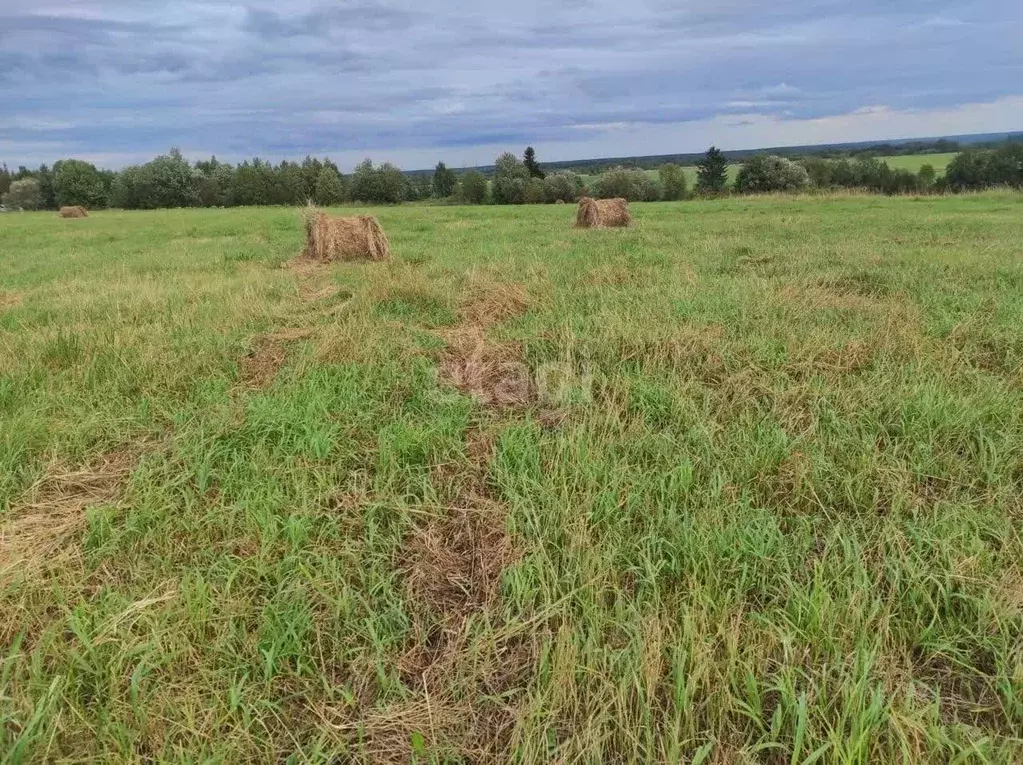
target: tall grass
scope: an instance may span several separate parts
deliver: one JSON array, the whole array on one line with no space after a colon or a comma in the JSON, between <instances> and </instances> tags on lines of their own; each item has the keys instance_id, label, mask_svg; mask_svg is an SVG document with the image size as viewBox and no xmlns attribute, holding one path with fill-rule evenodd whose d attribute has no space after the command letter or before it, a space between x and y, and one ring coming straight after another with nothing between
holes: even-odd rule
<instances>
[{"instance_id":1,"label":"tall grass","mask_svg":"<svg viewBox=\"0 0 1023 765\"><path fill-rule=\"evenodd\" d=\"M396 261L305 270L281 267L302 247L298 213L276 209L95 214L79 222L41 214L7 215L0 224L0 758L6 761L577 762L1017 762L1023 759L1023 415L1023 263L1023 196L991 193L953 198L768 198L635 205L636 226L626 231L575 231L567 207L379 209ZM489 373L507 363L564 372L554 397L473 398L443 373L452 353Z\"/></svg>"}]
</instances>

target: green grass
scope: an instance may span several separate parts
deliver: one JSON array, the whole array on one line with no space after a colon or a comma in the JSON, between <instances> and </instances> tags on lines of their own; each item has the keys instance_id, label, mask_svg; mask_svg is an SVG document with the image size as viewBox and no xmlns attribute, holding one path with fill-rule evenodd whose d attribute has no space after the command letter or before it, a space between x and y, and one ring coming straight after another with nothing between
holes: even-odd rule
<instances>
[{"instance_id":1,"label":"green grass","mask_svg":"<svg viewBox=\"0 0 1023 765\"><path fill-rule=\"evenodd\" d=\"M897 156L882 158L893 169L906 169L916 173L925 164L931 164L939 175L943 174L951 160L958 154L954 153L940 153Z\"/></svg>"},{"instance_id":2,"label":"green grass","mask_svg":"<svg viewBox=\"0 0 1023 765\"><path fill-rule=\"evenodd\" d=\"M637 224L627 231L574 231L571 207L377 209L396 256L390 264L341 264L308 273L279 267L301 248L298 212L279 209L98 213L77 222L37 213L0 216L0 761L523 762L1010 763L1023 761L1023 259L1023 195L991 193L957 198L773 197L633 206ZM451 368L492 361L505 377L526 371L562 382L554 396L504 408L458 391Z\"/></svg>"}]
</instances>

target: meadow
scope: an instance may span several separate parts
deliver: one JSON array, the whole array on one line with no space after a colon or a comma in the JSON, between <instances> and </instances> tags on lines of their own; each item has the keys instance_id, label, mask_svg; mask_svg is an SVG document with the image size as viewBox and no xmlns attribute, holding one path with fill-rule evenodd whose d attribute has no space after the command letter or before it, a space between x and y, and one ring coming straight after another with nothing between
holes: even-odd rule
<instances>
[{"instance_id":1,"label":"meadow","mask_svg":"<svg viewBox=\"0 0 1023 765\"><path fill-rule=\"evenodd\" d=\"M996 192L952 197L781 196L635 205L631 230L574 230L572 206L375 208L395 252L392 262L312 266L292 260L303 244L299 211L277 208L96 213L81 221L35 212L0 217L0 761L102 762L1018 763L1023 751L1023 195Z\"/></svg>"}]
</instances>

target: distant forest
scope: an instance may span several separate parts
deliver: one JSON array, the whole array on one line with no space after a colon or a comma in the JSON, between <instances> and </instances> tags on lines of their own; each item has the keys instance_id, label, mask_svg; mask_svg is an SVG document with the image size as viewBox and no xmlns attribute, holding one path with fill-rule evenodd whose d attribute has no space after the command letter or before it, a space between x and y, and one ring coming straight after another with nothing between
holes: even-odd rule
<instances>
[{"instance_id":1,"label":"distant forest","mask_svg":"<svg viewBox=\"0 0 1023 765\"><path fill-rule=\"evenodd\" d=\"M994 149L1007 143L1023 140L1023 131L1004 134L988 134L881 142L866 142L774 147L728 151L729 161L735 163L754 156L765 154L797 159L816 157L827 159L885 157L941 153L957 153L965 148ZM696 165L704 156L704 152L660 155L631 156L548 162L543 165L549 170L567 170L586 175L596 175L615 167L629 167L652 170L665 164ZM490 176L494 169L493 164L469 168L457 168L456 172L473 169ZM432 174L433 170L415 170L408 174Z\"/></svg>"},{"instance_id":2,"label":"distant forest","mask_svg":"<svg viewBox=\"0 0 1023 765\"><path fill-rule=\"evenodd\" d=\"M454 170L440 162L433 170L407 172L389 163L375 166L368 158L346 176L331 160L308 157L301 163L286 161L276 164L257 158L234 165L215 159L191 162L175 149L146 163L110 172L80 159L64 159L37 169L0 167L0 202L6 210L51 210L66 206L131 209L281 205L399 204L404 202L520 204L571 203L585 196L643 201L674 201L690 197L848 188L887 194L949 193L998 186L1023 188L1023 133L1008 137L991 136L878 143L723 152L712 146L706 153L541 163L534 149L528 146L521 158L506 152L490 167ZM924 158L917 172L887 165L883 157L957 153L941 176ZM696 166L695 187L690 190L685 166Z\"/></svg>"}]
</instances>

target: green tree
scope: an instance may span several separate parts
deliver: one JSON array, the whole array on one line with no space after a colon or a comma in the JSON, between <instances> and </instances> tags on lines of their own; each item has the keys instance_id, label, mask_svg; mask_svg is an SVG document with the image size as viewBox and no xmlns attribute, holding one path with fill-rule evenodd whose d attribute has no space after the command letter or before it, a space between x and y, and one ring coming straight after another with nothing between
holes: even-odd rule
<instances>
[{"instance_id":1,"label":"green tree","mask_svg":"<svg viewBox=\"0 0 1023 765\"><path fill-rule=\"evenodd\" d=\"M567 203L576 202L582 194L584 186L581 178L573 172L563 171L548 174L543 181L545 194L545 202L552 203L562 201Z\"/></svg>"},{"instance_id":2,"label":"green tree","mask_svg":"<svg viewBox=\"0 0 1023 765\"><path fill-rule=\"evenodd\" d=\"M446 166L444 162L439 162L436 167L432 180L433 192L434 196L441 198L446 198L451 196L454 192L457 185L457 178L453 171L449 170Z\"/></svg>"},{"instance_id":3,"label":"green tree","mask_svg":"<svg viewBox=\"0 0 1023 765\"><path fill-rule=\"evenodd\" d=\"M314 199L317 204L323 206L339 205L344 199L345 191L341 176L334 167L325 166L321 170L315 185Z\"/></svg>"},{"instance_id":4,"label":"green tree","mask_svg":"<svg viewBox=\"0 0 1023 765\"><path fill-rule=\"evenodd\" d=\"M592 185L593 194L598 198L624 198L631 202L650 201L656 201L662 198L663 190L660 183L651 178L645 171L636 168L614 167L599 175Z\"/></svg>"},{"instance_id":5,"label":"green tree","mask_svg":"<svg viewBox=\"0 0 1023 765\"><path fill-rule=\"evenodd\" d=\"M710 146L703 159L697 163L697 192L704 194L717 194L723 192L727 185L727 160L723 153L714 146Z\"/></svg>"},{"instance_id":6,"label":"green tree","mask_svg":"<svg viewBox=\"0 0 1023 765\"><path fill-rule=\"evenodd\" d=\"M405 174L396 166L390 163L385 163L378 168L380 197L377 201L386 204L396 204L406 200L408 183Z\"/></svg>"},{"instance_id":7,"label":"green tree","mask_svg":"<svg viewBox=\"0 0 1023 765\"><path fill-rule=\"evenodd\" d=\"M546 200L546 191L544 181L536 177L531 177L526 182L523 192L523 203L528 204L543 204Z\"/></svg>"},{"instance_id":8,"label":"green tree","mask_svg":"<svg viewBox=\"0 0 1023 765\"><path fill-rule=\"evenodd\" d=\"M946 177L949 187L955 191L974 190L983 188L990 185L990 167L993 155L993 151L982 149L968 149L963 151L951 160L946 170Z\"/></svg>"},{"instance_id":9,"label":"green tree","mask_svg":"<svg viewBox=\"0 0 1023 765\"><path fill-rule=\"evenodd\" d=\"M669 163L660 167L658 171L659 176L663 190L663 199L669 201L675 201L684 199L686 195L687 185L684 169L677 164Z\"/></svg>"},{"instance_id":10,"label":"green tree","mask_svg":"<svg viewBox=\"0 0 1023 765\"><path fill-rule=\"evenodd\" d=\"M745 193L760 193L778 191L798 191L809 185L809 177L805 168L785 158L771 155L756 155L746 162L737 175L735 183L736 190Z\"/></svg>"},{"instance_id":11,"label":"green tree","mask_svg":"<svg viewBox=\"0 0 1023 765\"><path fill-rule=\"evenodd\" d=\"M918 184L921 191L929 191L935 186L937 179L937 173L933 165L926 163L919 168L918 175Z\"/></svg>"},{"instance_id":12,"label":"green tree","mask_svg":"<svg viewBox=\"0 0 1023 765\"><path fill-rule=\"evenodd\" d=\"M530 177L527 168L512 153L505 153L496 158L492 194L495 204L522 204L524 200L526 181Z\"/></svg>"},{"instance_id":13,"label":"green tree","mask_svg":"<svg viewBox=\"0 0 1023 765\"><path fill-rule=\"evenodd\" d=\"M206 207L228 207L234 205L235 170L229 163L220 162L214 155L210 160L196 161L194 171L197 176L195 180L197 191L197 204Z\"/></svg>"},{"instance_id":14,"label":"green tree","mask_svg":"<svg viewBox=\"0 0 1023 765\"><path fill-rule=\"evenodd\" d=\"M471 170L461 175L459 182L459 196L461 200L467 204L486 204L488 196L488 183L486 177L481 173L475 170Z\"/></svg>"},{"instance_id":15,"label":"green tree","mask_svg":"<svg viewBox=\"0 0 1023 765\"><path fill-rule=\"evenodd\" d=\"M10 182L9 189L0 199L5 206L27 210L38 210L42 203L39 180L35 178L24 178Z\"/></svg>"},{"instance_id":16,"label":"green tree","mask_svg":"<svg viewBox=\"0 0 1023 765\"><path fill-rule=\"evenodd\" d=\"M39 209L47 209L51 210L56 209L57 205L54 183L53 173L44 163L33 176L39 181L39 186L41 199Z\"/></svg>"},{"instance_id":17,"label":"green tree","mask_svg":"<svg viewBox=\"0 0 1023 765\"><path fill-rule=\"evenodd\" d=\"M357 202L370 203L378 201L381 195L381 191L379 187L379 177L370 158L358 164L352 174L350 185L350 192L352 200Z\"/></svg>"},{"instance_id":18,"label":"green tree","mask_svg":"<svg viewBox=\"0 0 1023 765\"><path fill-rule=\"evenodd\" d=\"M12 176L6 164L4 164L0 169L0 196L6 193L9 189L12 182Z\"/></svg>"},{"instance_id":19,"label":"green tree","mask_svg":"<svg viewBox=\"0 0 1023 765\"><path fill-rule=\"evenodd\" d=\"M53 181L56 207L80 205L90 209L104 207L107 199L107 191L102 173L94 165L80 160L72 159L57 162L53 169Z\"/></svg>"},{"instance_id":20,"label":"green tree","mask_svg":"<svg viewBox=\"0 0 1023 765\"><path fill-rule=\"evenodd\" d=\"M523 164L531 178L538 178L542 180L545 178L545 173L537 162L534 148L530 146L525 149L523 160Z\"/></svg>"}]
</instances>

